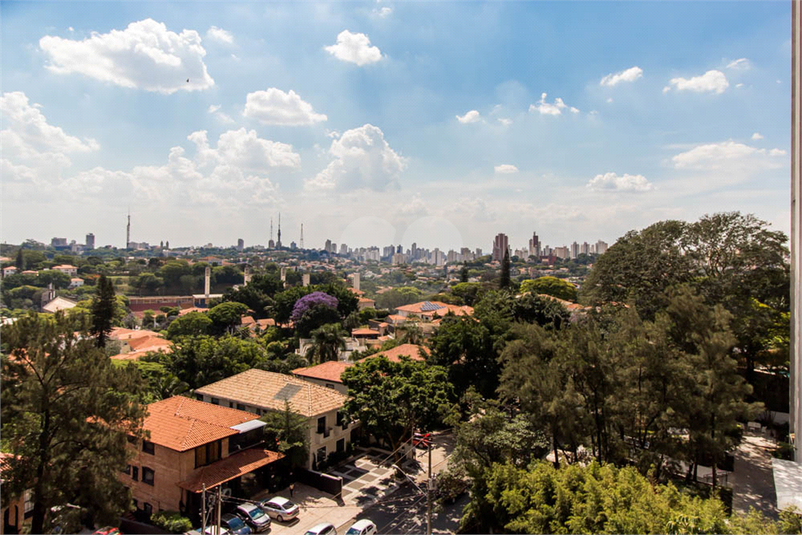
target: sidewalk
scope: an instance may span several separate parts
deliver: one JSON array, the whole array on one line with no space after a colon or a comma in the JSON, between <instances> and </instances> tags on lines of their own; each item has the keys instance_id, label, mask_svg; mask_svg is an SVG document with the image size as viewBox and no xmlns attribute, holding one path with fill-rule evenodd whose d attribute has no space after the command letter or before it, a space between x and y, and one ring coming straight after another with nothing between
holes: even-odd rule
<instances>
[{"instance_id":1,"label":"sidewalk","mask_svg":"<svg viewBox=\"0 0 802 535\"><path fill-rule=\"evenodd\" d=\"M776 493L774 484L770 450L777 446L774 442L758 433L752 432L745 432L743 441L737 450L735 456L734 472L730 475L730 485L733 490L733 512L748 513L750 507L754 508L774 520L778 518Z\"/></svg>"}]
</instances>

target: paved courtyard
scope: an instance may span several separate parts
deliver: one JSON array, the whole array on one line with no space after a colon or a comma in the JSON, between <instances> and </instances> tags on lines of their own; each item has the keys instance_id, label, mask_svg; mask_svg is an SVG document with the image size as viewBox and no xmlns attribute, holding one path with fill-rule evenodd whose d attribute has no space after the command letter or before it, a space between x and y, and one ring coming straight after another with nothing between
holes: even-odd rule
<instances>
[{"instance_id":1,"label":"paved courtyard","mask_svg":"<svg viewBox=\"0 0 802 535\"><path fill-rule=\"evenodd\" d=\"M770 452L776 447L775 442L759 433L749 431L744 434L743 441L736 452L734 471L730 477L730 484L733 490L733 510L746 514L751 507L774 519L778 518L776 493L774 483Z\"/></svg>"}]
</instances>

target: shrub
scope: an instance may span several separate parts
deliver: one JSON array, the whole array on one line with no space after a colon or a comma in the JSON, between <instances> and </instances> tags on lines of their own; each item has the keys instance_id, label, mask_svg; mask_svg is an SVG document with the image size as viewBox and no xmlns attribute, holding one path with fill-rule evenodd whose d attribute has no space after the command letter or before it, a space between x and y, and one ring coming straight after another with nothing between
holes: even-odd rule
<instances>
[{"instance_id":1,"label":"shrub","mask_svg":"<svg viewBox=\"0 0 802 535\"><path fill-rule=\"evenodd\" d=\"M192 529L192 524L190 520L179 513L174 511L161 511L151 516L151 522L155 525L164 529L172 533L184 533Z\"/></svg>"}]
</instances>

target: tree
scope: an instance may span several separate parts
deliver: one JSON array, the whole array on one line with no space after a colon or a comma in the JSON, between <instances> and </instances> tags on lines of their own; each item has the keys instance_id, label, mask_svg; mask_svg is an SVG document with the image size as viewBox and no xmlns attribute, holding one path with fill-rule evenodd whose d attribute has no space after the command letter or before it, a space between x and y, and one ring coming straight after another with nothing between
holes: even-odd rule
<instances>
[{"instance_id":1,"label":"tree","mask_svg":"<svg viewBox=\"0 0 802 535\"><path fill-rule=\"evenodd\" d=\"M379 308L393 309L422 300L423 294L418 288L410 286L397 287L380 294L376 296L376 306Z\"/></svg>"},{"instance_id":2,"label":"tree","mask_svg":"<svg viewBox=\"0 0 802 535\"><path fill-rule=\"evenodd\" d=\"M530 279L522 282L520 289L522 293L529 292L536 294L544 294L568 301L577 302L577 289L573 284L565 280L549 276L534 279Z\"/></svg>"},{"instance_id":3,"label":"tree","mask_svg":"<svg viewBox=\"0 0 802 535\"><path fill-rule=\"evenodd\" d=\"M218 339L210 336L184 337L179 344L175 345L172 353L159 357L169 371L193 389L218 381L262 364L268 360L267 350L258 342L251 339L244 340L233 336L224 336Z\"/></svg>"},{"instance_id":4,"label":"tree","mask_svg":"<svg viewBox=\"0 0 802 535\"><path fill-rule=\"evenodd\" d=\"M325 325L337 322L341 320L338 310L338 301L335 297L323 292L316 291L302 297L295 302L290 318L295 324L296 330L301 337L307 337L311 335L311 332Z\"/></svg>"},{"instance_id":5,"label":"tree","mask_svg":"<svg viewBox=\"0 0 802 535\"><path fill-rule=\"evenodd\" d=\"M451 288L451 293L460 298L461 298L464 304L469 306L473 306L481 296L482 290L482 285L477 282L472 283L468 282L460 282Z\"/></svg>"},{"instance_id":6,"label":"tree","mask_svg":"<svg viewBox=\"0 0 802 535\"><path fill-rule=\"evenodd\" d=\"M317 364L328 361L334 361L338 360L340 351L345 349L346 346L344 338L347 334L343 328L338 324L325 324L311 332L312 342L306 354L308 360L313 363Z\"/></svg>"},{"instance_id":7,"label":"tree","mask_svg":"<svg viewBox=\"0 0 802 535\"><path fill-rule=\"evenodd\" d=\"M509 288L511 284L510 267L510 261L509 252L505 251L504 257L501 264L501 272L499 284L499 289L505 289Z\"/></svg>"},{"instance_id":8,"label":"tree","mask_svg":"<svg viewBox=\"0 0 802 535\"><path fill-rule=\"evenodd\" d=\"M177 318L171 322L167 330L167 338L171 340L175 340L180 337L185 336L199 336L209 334L213 321L209 318L207 313L194 311Z\"/></svg>"},{"instance_id":9,"label":"tree","mask_svg":"<svg viewBox=\"0 0 802 535\"><path fill-rule=\"evenodd\" d=\"M20 274L24 269L25 271L25 259L23 253L23 249L21 248L17 250L17 254L15 260L15 265L17 269Z\"/></svg>"},{"instance_id":10,"label":"tree","mask_svg":"<svg viewBox=\"0 0 802 535\"><path fill-rule=\"evenodd\" d=\"M389 444L394 452L403 441L410 438L415 429L424 429L441 422L452 400L452 388L447 379L447 374L444 368L402 357L399 362L393 362L383 357L374 357L346 369L342 376L343 384L347 385L349 397L345 405L346 412L353 419L358 419L366 431Z\"/></svg>"},{"instance_id":11,"label":"tree","mask_svg":"<svg viewBox=\"0 0 802 535\"><path fill-rule=\"evenodd\" d=\"M463 264L463 265L460 271L460 282L463 283L468 283L469 275L469 273L467 265Z\"/></svg>"},{"instance_id":12,"label":"tree","mask_svg":"<svg viewBox=\"0 0 802 535\"><path fill-rule=\"evenodd\" d=\"M213 323L210 328L212 332L221 334L224 333L232 334L236 326L241 324L241 319L248 309L244 304L235 302L224 302L211 308L207 314L208 319Z\"/></svg>"},{"instance_id":13,"label":"tree","mask_svg":"<svg viewBox=\"0 0 802 535\"><path fill-rule=\"evenodd\" d=\"M111 280L104 275L101 275L98 281L96 294L92 301L91 309L92 321L92 325L90 332L96 339L97 347L103 348L109 335L112 331L116 306L115 292Z\"/></svg>"},{"instance_id":14,"label":"tree","mask_svg":"<svg viewBox=\"0 0 802 535\"><path fill-rule=\"evenodd\" d=\"M145 410L138 400L142 387L141 381L133 370L115 366L86 334L75 336L72 322L60 313L53 316L26 315L2 329L3 348L2 361L2 442L11 454L3 468L3 490L13 495L31 488L33 505L31 533L46 533L53 528L49 524L51 507L71 503L86 508L99 523L113 523L130 505L130 494L117 475L127 465L130 453L126 436L143 437L141 428Z\"/></svg>"},{"instance_id":15,"label":"tree","mask_svg":"<svg viewBox=\"0 0 802 535\"><path fill-rule=\"evenodd\" d=\"M222 300L227 301L233 301L243 303L250 309L254 311L254 314L257 319L262 319L268 316L269 309L273 304L273 297L283 288L283 284L276 274L255 274L247 285L240 286L235 289L231 288L227 289Z\"/></svg>"},{"instance_id":16,"label":"tree","mask_svg":"<svg viewBox=\"0 0 802 535\"><path fill-rule=\"evenodd\" d=\"M449 370L449 379L460 393L473 385L484 397L494 397L501 369L498 359L498 355L493 346L493 339L489 330L480 322L471 317L446 316L430 339L431 353L427 360L431 364L442 366Z\"/></svg>"},{"instance_id":17,"label":"tree","mask_svg":"<svg viewBox=\"0 0 802 535\"><path fill-rule=\"evenodd\" d=\"M46 287L52 282L54 289L67 289L71 282L71 277L67 274L60 271L47 269L49 270L45 270L39 271L37 277L37 286Z\"/></svg>"},{"instance_id":18,"label":"tree","mask_svg":"<svg viewBox=\"0 0 802 535\"><path fill-rule=\"evenodd\" d=\"M265 438L268 448L277 450L287 457L292 467L305 467L309 456L309 435L308 431L309 425L307 418L291 410L289 402L285 400L285 406L283 411L269 411L260 419L266 424L264 428Z\"/></svg>"}]
</instances>

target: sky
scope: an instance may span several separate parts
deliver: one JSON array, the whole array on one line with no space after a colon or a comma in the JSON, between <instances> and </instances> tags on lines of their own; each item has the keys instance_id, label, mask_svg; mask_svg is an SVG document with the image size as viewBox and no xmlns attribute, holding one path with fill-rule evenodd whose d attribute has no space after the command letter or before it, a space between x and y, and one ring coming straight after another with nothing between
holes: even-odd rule
<instances>
[{"instance_id":1,"label":"sky","mask_svg":"<svg viewBox=\"0 0 802 535\"><path fill-rule=\"evenodd\" d=\"M788 234L790 227L790 3L781 1L693 2L382 2L341 2L1 2L0 7L0 174L2 185L0 240L10 243L64 237L81 243L93 231L97 245L125 246L126 214L131 213L131 241L179 245L266 245L281 213L282 242L299 241L302 223L306 248L322 248L326 239L352 247L395 244L442 249L491 248L494 234L507 233L512 248L524 247L534 231L549 246L604 240L611 244L626 232L666 219L694 220L705 214L726 211L752 213Z\"/></svg>"}]
</instances>

